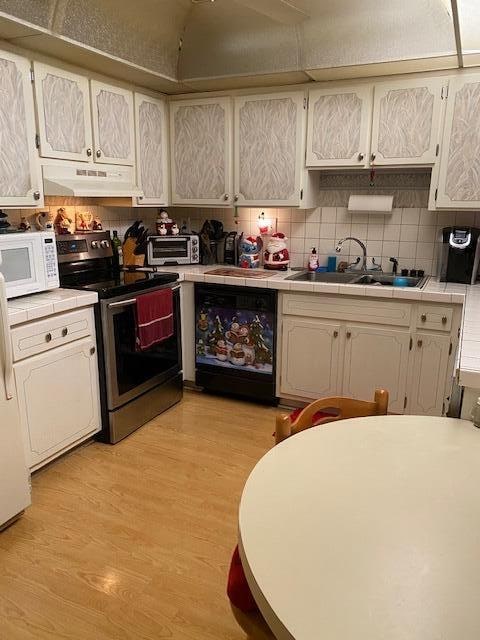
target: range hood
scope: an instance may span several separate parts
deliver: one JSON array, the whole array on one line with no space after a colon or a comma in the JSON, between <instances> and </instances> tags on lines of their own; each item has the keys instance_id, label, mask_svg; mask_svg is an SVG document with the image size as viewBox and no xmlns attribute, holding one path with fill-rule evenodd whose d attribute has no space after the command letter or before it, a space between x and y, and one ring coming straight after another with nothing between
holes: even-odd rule
<instances>
[{"instance_id":1,"label":"range hood","mask_svg":"<svg viewBox=\"0 0 480 640\"><path fill-rule=\"evenodd\" d=\"M43 174L44 196L69 196L105 198L128 197L142 197L144 192L135 185L134 171L132 167L108 165L99 166L91 165L75 166L67 164L47 164L42 167Z\"/></svg>"}]
</instances>

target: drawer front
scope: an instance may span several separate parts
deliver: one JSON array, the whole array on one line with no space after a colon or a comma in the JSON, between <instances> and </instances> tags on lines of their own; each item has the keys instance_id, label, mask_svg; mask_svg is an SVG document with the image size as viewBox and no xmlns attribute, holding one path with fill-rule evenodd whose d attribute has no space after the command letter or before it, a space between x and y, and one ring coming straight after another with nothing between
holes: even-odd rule
<instances>
[{"instance_id":1,"label":"drawer front","mask_svg":"<svg viewBox=\"0 0 480 640\"><path fill-rule=\"evenodd\" d=\"M345 296L331 296L319 294L284 294L282 308L284 314L307 317L330 318L337 320L341 320L398 326L409 326L411 318L411 305L406 303L385 301L385 298L364 300L364 299L349 298Z\"/></svg>"},{"instance_id":2,"label":"drawer front","mask_svg":"<svg viewBox=\"0 0 480 640\"><path fill-rule=\"evenodd\" d=\"M13 328L11 332L12 336L13 357L15 362L47 351L54 348L94 334L94 317L92 309L87 308L76 311L61 314L36 322L32 322L17 328Z\"/></svg>"},{"instance_id":3,"label":"drawer front","mask_svg":"<svg viewBox=\"0 0 480 640\"><path fill-rule=\"evenodd\" d=\"M417 328L436 330L446 331L450 332L452 324L453 312L452 308L435 305L428 306L426 305L420 305L417 309L417 319L416 324Z\"/></svg>"}]
</instances>

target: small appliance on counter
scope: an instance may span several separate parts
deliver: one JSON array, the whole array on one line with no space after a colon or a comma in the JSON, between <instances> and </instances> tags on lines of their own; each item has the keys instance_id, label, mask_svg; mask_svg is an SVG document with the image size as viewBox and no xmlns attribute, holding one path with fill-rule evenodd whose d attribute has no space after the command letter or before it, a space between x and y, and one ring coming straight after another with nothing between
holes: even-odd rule
<instances>
[{"instance_id":1,"label":"small appliance on counter","mask_svg":"<svg viewBox=\"0 0 480 640\"><path fill-rule=\"evenodd\" d=\"M238 255L239 235L236 231L232 231L228 232L224 239L223 256L219 256L219 260L223 263L233 265L238 265Z\"/></svg>"},{"instance_id":2,"label":"small appliance on counter","mask_svg":"<svg viewBox=\"0 0 480 640\"><path fill-rule=\"evenodd\" d=\"M477 278L480 258L480 229L472 227L447 227L442 230L441 237L442 244L441 247L440 280L443 282L453 282L467 284L475 284Z\"/></svg>"},{"instance_id":3,"label":"small appliance on counter","mask_svg":"<svg viewBox=\"0 0 480 640\"><path fill-rule=\"evenodd\" d=\"M57 241L61 287L97 292L100 301L95 307L102 423L101 440L116 443L142 425L181 400L183 391L181 347L180 298L177 273L158 273L115 268L109 231L95 234L59 235ZM141 296L167 288L172 289L173 321L173 335L145 350L138 349L136 309Z\"/></svg>"},{"instance_id":4,"label":"small appliance on counter","mask_svg":"<svg viewBox=\"0 0 480 640\"><path fill-rule=\"evenodd\" d=\"M7 298L22 296L57 288L60 286L55 239L55 234L51 231L45 232L20 232L0 234L0 256L3 261L2 270L6 283Z\"/></svg>"},{"instance_id":5,"label":"small appliance on counter","mask_svg":"<svg viewBox=\"0 0 480 640\"><path fill-rule=\"evenodd\" d=\"M185 235L155 235L149 236L147 244L147 264L152 267L161 266L171 266L191 264L198 264L200 261L199 237L193 234Z\"/></svg>"}]
</instances>

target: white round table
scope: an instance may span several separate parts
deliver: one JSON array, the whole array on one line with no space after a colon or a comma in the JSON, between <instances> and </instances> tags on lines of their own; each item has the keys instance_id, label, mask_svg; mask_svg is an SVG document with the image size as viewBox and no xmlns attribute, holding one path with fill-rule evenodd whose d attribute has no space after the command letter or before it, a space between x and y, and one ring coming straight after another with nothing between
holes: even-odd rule
<instances>
[{"instance_id":1,"label":"white round table","mask_svg":"<svg viewBox=\"0 0 480 640\"><path fill-rule=\"evenodd\" d=\"M241 500L239 518L239 548L250 588L276 638L302 640L480 640L480 430L467 421L423 416L380 416L347 420L307 430L278 444L261 459L248 478Z\"/></svg>"}]
</instances>

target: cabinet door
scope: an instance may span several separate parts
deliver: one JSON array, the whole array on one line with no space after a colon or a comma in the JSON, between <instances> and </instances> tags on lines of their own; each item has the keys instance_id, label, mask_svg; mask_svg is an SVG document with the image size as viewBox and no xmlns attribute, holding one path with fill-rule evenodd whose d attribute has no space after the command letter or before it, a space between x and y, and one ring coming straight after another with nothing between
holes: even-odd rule
<instances>
[{"instance_id":1,"label":"cabinet door","mask_svg":"<svg viewBox=\"0 0 480 640\"><path fill-rule=\"evenodd\" d=\"M23 58L7 52L0 51L0 207L12 207L43 206L43 189L35 141L35 120L30 72L30 62Z\"/></svg>"},{"instance_id":2,"label":"cabinet door","mask_svg":"<svg viewBox=\"0 0 480 640\"><path fill-rule=\"evenodd\" d=\"M135 152L134 143L134 122L133 93L127 90L95 81L91 81L91 93L94 140L94 162L124 165L133 165Z\"/></svg>"},{"instance_id":3,"label":"cabinet door","mask_svg":"<svg viewBox=\"0 0 480 640\"><path fill-rule=\"evenodd\" d=\"M454 78L450 81L445 120L445 124L440 163L436 208L469 208L478 209L480 205L480 155L477 151L480 147L480 74L468 76L462 76Z\"/></svg>"},{"instance_id":4,"label":"cabinet door","mask_svg":"<svg viewBox=\"0 0 480 640\"><path fill-rule=\"evenodd\" d=\"M45 157L86 161L90 161L92 154L92 138L90 104L88 78L39 63L34 62L35 78L35 92L37 105L40 145L40 154Z\"/></svg>"},{"instance_id":5,"label":"cabinet door","mask_svg":"<svg viewBox=\"0 0 480 640\"><path fill-rule=\"evenodd\" d=\"M442 415L444 399L446 378L451 342L449 336L424 333L416 333L413 337L413 356L411 368L407 407L408 413L424 415Z\"/></svg>"},{"instance_id":6,"label":"cabinet door","mask_svg":"<svg viewBox=\"0 0 480 640\"><path fill-rule=\"evenodd\" d=\"M338 395L338 384L341 337L341 325L296 317L286 317L283 322L282 333L282 370L280 388L280 393L315 399L334 395Z\"/></svg>"},{"instance_id":7,"label":"cabinet door","mask_svg":"<svg viewBox=\"0 0 480 640\"><path fill-rule=\"evenodd\" d=\"M445 78L424 78L426 79L383 83L375 85L371 152L371 161L376 165L389 165L434 164L436 156L442 107L442 90L447 85Z\"/></svg>"},{"instance_id":8,"label":"cabinet door","mask_svg":"<svg viewBox=\"0 0 480 640\"><path fill-rule=\"evenodd\" d=\"M166 106L165 102L148 96L136 93L135 98L136 153L137 184L144 193L143 197L137 199L137 204L145 206L159 206L168 204L168 135Z\"/></svg>"},{"instance_id":9,"label":"cabinet door","mask_svg":"<svg viewBox=\"0 0 480 640\"><path fill-rule=\"evenodd\" d=\"M313 167L333 167L338 166L363 167L367 165L369 149L373 88L369 85L338 87L310 90L309 95L306 165Z\"/></svg>"},{"instance_id":10,"label":"cabinet door","mask_svg":"<svg viewBox=\"0 0 480 640\"><path fill-rule=\"evenodd\" d=\"M170 103L170 123L172 158L171 166L172 184L172 204L219 205L229 205L232 201L232 103L230 98L210 98Z\"/></svg>"},{"instance_id":11,"label":"cabinet door","mask_svg":"<svg viewBox=\"0 0 480 640\"><path fill-rule=\"evenodd\" d=\"M235 173L234 200L237 205L272 206L299 206L301 198L300 193L304 123L304 92L289 92L259 96L244 96L235 98L235 142L234 169Z\"/></svg>"},{"instance_id":12,"label":"cabinet door","mask_svg":"<svg viewBox=\"0 0 480 640\"><path fill-rule=\"evenodd\" d=\"M389 411L396 413L403 413L406 393L406 381L410 339L410 334L407 330L381 329L377 327L349 325L346 328L346 342L344 362L343 384L342 395L357 399L372 400L375 389L385 388L390 394Z\"/></svg>"},{"instance_id":13,"label":"cabinet door","mask_svg":"<svg viewBox=\"0 0 480 640\"><path fill-rule=\"evenodd\" d=\"M100 425L97 359L94 340L90 336L72 344L59 347L38 356L34 356L14 365L16 385L18 394L22 429L27 462L31 468L36 467L85 437L99 430Z\"/></svg>"}]
</instances>

